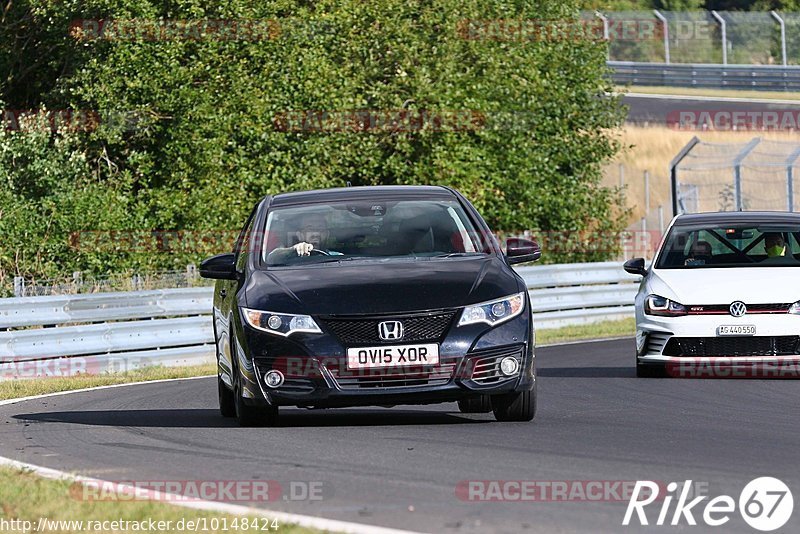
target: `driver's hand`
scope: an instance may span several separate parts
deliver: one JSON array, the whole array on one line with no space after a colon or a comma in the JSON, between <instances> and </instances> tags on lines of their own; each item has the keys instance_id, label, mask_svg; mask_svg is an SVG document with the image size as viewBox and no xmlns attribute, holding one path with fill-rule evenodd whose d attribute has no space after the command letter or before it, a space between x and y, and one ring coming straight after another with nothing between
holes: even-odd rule
<instances>
[{"instance_id":1,"label":"driver's hand","mask_svg":"<svg viewBox=\"0 0 800 534\"><path fill-rule=\"evenodd\" d=\"M312 243L301 242L291 247L295 251L298 256L309 256L311 251L314 247Z\"/></svg>"}]
</instances>

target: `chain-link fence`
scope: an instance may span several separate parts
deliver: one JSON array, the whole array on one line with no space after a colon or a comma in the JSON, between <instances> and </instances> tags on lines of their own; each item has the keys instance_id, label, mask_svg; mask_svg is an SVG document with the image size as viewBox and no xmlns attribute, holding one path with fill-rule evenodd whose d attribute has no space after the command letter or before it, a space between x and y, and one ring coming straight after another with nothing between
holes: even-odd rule
<instances>
[{"instance_id":1,"label":"chain-link fence","mask_svg":"<svg viewBox=\"0 0 800 534\"><path fill-rule=\"evenodd\" d=\"M609 47L608 60L615 61L674 63L766 65L800 65L800 13L720 11L698 11L676 12L654 10L648 11L582 12L581 18L586 20L593 18L603 24Z\"/></svg>"},{"instance_id":2,"label":"chain-link fence","mask_svg":"<svg viewBox=\"0 0 800 534\"><path fill-rule=\"evenodd\" d=\"M746 210L783 211L796 211L800 206L800 195L795 178L800 172L800 141L794 142L754 139L748 142L719 144L704 142L694 138L679 156L672 169L673 179L673 204L679 213Z\"/></svg>"}]
</instances>

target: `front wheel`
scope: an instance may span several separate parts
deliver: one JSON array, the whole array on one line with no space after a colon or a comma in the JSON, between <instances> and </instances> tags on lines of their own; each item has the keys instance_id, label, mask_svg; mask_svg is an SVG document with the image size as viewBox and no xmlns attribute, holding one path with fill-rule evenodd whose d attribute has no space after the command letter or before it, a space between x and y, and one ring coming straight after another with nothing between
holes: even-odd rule
<instances>
[{"instance_id":1,"label":"front wheel","mask_svg":"<svg viewBox=\"0 0 800 534\"><path fill-rule=\"evenodd\" d=\"M643 364L639 362L637 357L636 368L636 374L637 378L667 378L666 366L662 364Z\"/></svg>"},{"instance_id":2,"label":"front wheel","mask_svg":"<svg viewBox=\"0 0 800 534\"><path fill-rule=\"evenodd\" d=\"M235 416L239 425L243 427L266 426L276 426L278 422L278 416L279 414L277 406L251 406L246 404L242 395L241 380L237 373L233 395L235 410Z\"/></svg>"},{"instance_id":3,"label":"front wheel","mask_svg":"<svg viewBox=\"0 0 800 534\"><path fill-rule=\"evenodd\" d=\"M534 388L533 390L492 396L491 399L492 410L497 421L504 422L525 422L530 421L534 418L536 410L536 393Z\"/></svg>"},{"instance_id":4,"label":"front wheel","mask_svg":"<svg viewBox=\"0 0 800 534\"><path fill-rule=\"evenodd\" d=\"M221 415L228 418L236 416L236 412L234 394L225 384L222 379L218 375L218 390L219 406Z\"/></svg>"}]
</instances>

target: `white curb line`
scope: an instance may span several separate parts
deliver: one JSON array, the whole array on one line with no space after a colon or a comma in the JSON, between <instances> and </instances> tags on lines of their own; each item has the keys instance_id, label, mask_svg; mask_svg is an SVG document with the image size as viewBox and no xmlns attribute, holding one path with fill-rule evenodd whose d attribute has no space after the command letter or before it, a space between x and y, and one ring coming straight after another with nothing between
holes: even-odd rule
<instances>
[{"instance_id":1,"label":"white curb line","mask_svg":"<svg viewBox=\"0 0 800 534\"><path fill-rule=\"evenodd\" d=\"M308 528L352 534L419 534L414 532L351 522L290 513L273 511L240 505L207 500L180 501L186 497L153 490L147 490L148 499L186 508L225 513L238 516L247 515L277 520L285 524L293 524ZM114 493L127 495L142 494L141 490L130 485L68 473L54 469L35 465L0 456L0 466L28 471L47 479L66 480L96 487L113 488ZM148 381L107 385L68 391L64 391L0 401L0 406L75 393L86 392L120 387L207 378L215 375Z\"/></svg>"}]
</instances>

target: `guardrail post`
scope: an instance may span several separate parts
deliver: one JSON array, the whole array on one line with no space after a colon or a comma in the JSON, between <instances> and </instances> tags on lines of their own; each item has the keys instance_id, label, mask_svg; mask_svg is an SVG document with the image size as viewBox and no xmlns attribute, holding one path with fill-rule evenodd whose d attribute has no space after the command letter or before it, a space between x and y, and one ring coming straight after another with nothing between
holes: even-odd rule
<instances>
[{"instance_id":1,"label":"guardrail post","mask_svg":"<svg viewBox=\"0 0 800 534\"><path fill-rule=\"evenodd\" d=\"M769 12L772 16L780 25L781 41L782 65L787 67L787 53L786 40L785 23L783 19L776 11L773 10Z\"/></svg>"},{"instance_id":2,"label":"guardrail post","mask_svg":"<svg viewBox=\"0 0 800 534\"><path fill-rule=\"evenodd\" d=\"M711 14L720 24L721 33L722 55L722 59L723 65L727 65L727 44L726 21L716 11L712 10Z\"/></svg>"},{"instance_id":3,"label":"guardrail post","mask_svg":"<svg viewBox=\"0 0 800 534\"><path fill-rule=\"evenodd\" d=\"M656 17L662 22L664 30L664 35L663 39L665 51L665 64L670 64L670 57L669 34L668 20L657 10L653 10Z\"/></svg>"},{"instance_id":4,"label":"guardrail post","mask_svg":"<svg viewBox=\"0 0 800 534\"><path fill-rule=\"evenodd\" d=\"M25 292L25 282L23 277L19 277L15 276L14 279L14 297L23 297Z\"/></svg>"}]
</instances>

